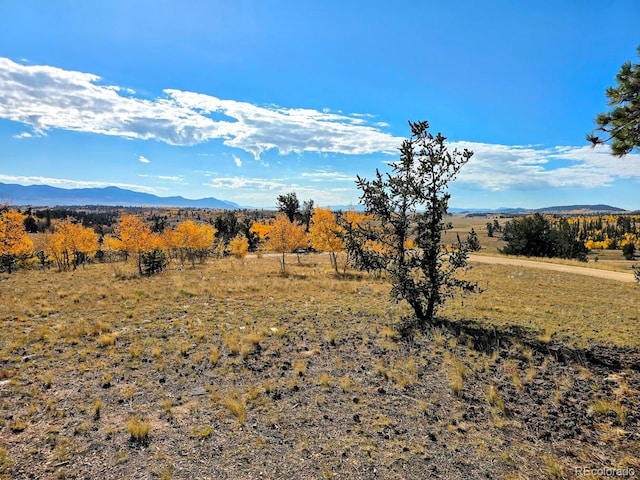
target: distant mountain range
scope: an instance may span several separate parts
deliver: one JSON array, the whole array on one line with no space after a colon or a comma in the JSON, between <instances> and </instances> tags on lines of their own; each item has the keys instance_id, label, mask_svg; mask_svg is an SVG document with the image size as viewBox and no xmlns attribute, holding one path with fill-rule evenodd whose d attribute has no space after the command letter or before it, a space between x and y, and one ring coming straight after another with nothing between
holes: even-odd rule
<instances>
[{"instance_id":1,"label":"distant mountain range","mask_svg":"<svg viewBox=\"0 0 640 480\"><path fill-rule=\"evenodd\" d=\"M495 209L475 209L453 208L449 209L450 213L467 213L480 215L483 214L509 214L513 215L533 213L564 214L584 214L607 213L625 213L629 211L620 208L602 204L596 204L594 205L576 205L554 206L536 209L514 208L507 207Z\"/></svg>"},{"instance_id":2,"label":"distant mountain range","mask_svg":"<svg viewBox=\"0 0 640 480\"><path fill-rule=\"evenodd\" d=\"M561 206L542 208L537 210L538 212L543 213L571 212L577 212L575 213L586 212L599 212L603 213L607 212L610 213L621 213L626 212L626 210L619 208L607 205L601 204L595 205L579 205Z\"/></svg>"},{"instance_id":3,"label":"distant mountain range","mask_svg":"<svg viewBox=\"0 0 640 480\"><path fill-rule=\"evenodd\" d=\"M168 207L226 209L230 210L249 207L241 207L236 203L211 197L193 200L178 196L162 197L151 194L132 191L115 187L66 189L44 185L34 185L28 186L0 183L0 204L7 202L13 205L40 207L49 206L86 206L90 205L121 206L125 207L133 206ZM513 215L538 212L543 213L577 213L581 214L598 213L623 213L627 210L607 205L599 204L595 205L574 205L549 207L538 209L509 208L487 209L478 209L450 208L450 213L466 213L474 215L493 214L503 213ZM336 206L331 207L335 210L347 210L351 208L362 211L362 205L348 206Z\"/></svg>"},{"instance_id":4,"label":"distant mountain range","mask_svg":"<svg viewBox=\"0 0 640 480\"><path fill-rule=\"evenodd\" d=\"M94 205L117 206L146 206L225 209L239 209L239 205L233 202L221 200L212 197L194 200L186 199L180 196L160 197L152 194L137 192L116 187L66 189L44 185L38 185L24 186L16 184L10 184L0 183L0 203L7 202L14 205L45 206L79 206Z\"/></svg>"}]
</instances>

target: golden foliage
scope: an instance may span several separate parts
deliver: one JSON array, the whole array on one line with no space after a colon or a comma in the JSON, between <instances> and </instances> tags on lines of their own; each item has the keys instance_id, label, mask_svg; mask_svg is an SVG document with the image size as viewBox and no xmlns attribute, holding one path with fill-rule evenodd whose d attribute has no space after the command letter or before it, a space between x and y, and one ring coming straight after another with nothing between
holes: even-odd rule
<instances>
[{"instance_id":1,"label":"golden foliage","mask_svg":"<svg viewBox=\"0 0 640 480\"><path fill-rule=\"evenodd\" d=\"M309 242L303 225L289 221L288 217L282 213L278 213L275 218L270 222L255 222L251 227L250 231L257 234L265 243L265 249L282 254L281 261L281 268L284 273L285 269L285 254L293 252L298 249L307 247Z\"/></svg>"},{"instance_id":2,"label":"golden foliage","mask_svg":"<svg viewBox=\"0 0 640 480\"><path fill-rule=\"evenodd\" d=\"M202 262L207 254L208 250L212 248L216 231L213 226L206 224L198 224L192 220L188 220L180 223L175 229L166 231L164 235L165 244L170 248L176 250L182 264L186 258L194 265L196 257Z\"/></svg>"},{"instance_id":3,"label":"golden foliage","mask_svg":"<svg viewBox=\"0 0 640 480\"><path fill-rule=\"evenodd\" d=\"M315 210L311 220L311 225L309 229L309 236L311 244L316 251L325 252L336 252L344 250L345 246L344 241L339 237L339 233L343 230L337 223L334 213L328 208L322 208L318 207Z\"/></svg>"},{"instance_id":4,"label":"golden foliage","mask_svg":"<svg viewBox=\"0 0 640 480\"><path fill-rule=\"evenodd\" d=\"M304 226L293 222L290 222L285 214L279 213L271 225L267 239L267 249L280 253L294 252L294 250L308 246L308 240L305 231Z\"/></svg>"},{"instance_id":5,"label":"golden foliage","mask_svg":"<svg viewBox=\"0 0 640 480\"><path fill-rule=\"evenodd\" d=\"M247 254L249 248L249 244L247 238L243 235L239 234L229 242L229 247L230 251L232 255L236 258L240 259L244 258Z\"/></svg>"},{"instance_id":6,"label":"golden foliage","mask_svg":"<svg viewBox=\"0 0 640 480\"><path fill-rule=\"evenodd\" d=\"M312 224L309 230L309 236L312 247L317 251L324 252L329 252L332 265L337 275L338 271L337 253L346 249L345 241L339 236L344 230L337 222L335 214L328 208L316 208L311 220Z\"/></svg>"},{"instance_id":7,"label":"golden foliage","mask_svg":"<svg viewBox=\"0 0 640 480\"><path fill-rule=\"evenodd\" d=\"M139 254L153 249L152 244L152 234L150 226L144 223L142 219L134 215L128 214L122 214L114 230L114 236L106 243L114 250L119 250L129 254Z\"/></svg>"},{"instance_id":8,"label":"golden foliage","mask_svg":"<svg viewBox=\"0 0 640 480\"><path fill-rule=\"evenodd\" d=\"M114 230L114 236L104 238L103 246L108 250L125 252L125 256L134 255L137 260L138 270L142 275L142 255L155 249L161 249L165 247L164 240L160 235L152 232L150 226L145 223L142 219L134 215L128 214L122 214Z\"/></svg>"},{"instance_id":9,"label":"golden foliage","mask_svg":"<svg viewBox=\"0 0 640 480\"><path fill-rule=\"evenodd\" d=\"M33 244L24 227L24 223L25 215L18 212L10 210L0 213L0 255L9 255L16 256L27 255L33 251Z\"/></svg>"},{"instance_id":10,"label":"golden foliage","mask_svg":"<svg viewBox=\"0 0 640 480\"><path fill-rule=\"evenodd\" d=\"M54 233L49 235L45 236L45 253L54 258L60 270L69 270L72 266L75 268L81 263L85 255L94 252L99 248L98 237L94 231L77 223L73 223L71 219L67 219L53 223Z\"/></svg>"},{"instance_id":11,"label":"golden foliage","mask_svg":"<svg viewBox=\"0 0 640 480\"><path fill-rule=\"evenodd\" d=\"M258 237L261 242L265 241L271 229L271 223L266 220L262 222L254 222L250 228L250 232L258 236Z\"/></svg>"}]
</instances>

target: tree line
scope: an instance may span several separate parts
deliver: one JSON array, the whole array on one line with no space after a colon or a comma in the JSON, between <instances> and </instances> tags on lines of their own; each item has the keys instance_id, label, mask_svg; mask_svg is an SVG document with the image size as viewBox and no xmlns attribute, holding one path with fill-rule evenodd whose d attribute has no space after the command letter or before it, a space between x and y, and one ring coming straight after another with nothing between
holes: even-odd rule
<instances>
[{"instance_id":1,"label":"tree line","mask_svg":"<svg viewBox=\"0 0 640 480\"><path fill-rule=\"evenodd\" d=\"M51 216L46 229L29 234L30 216L5 206L0 213L0 255L2 259L2 269L11 273L19 263L35 258L42 268L55 264L60 271L75 269L90 260L104 261L133 260L140 274L160 272L169 260L194 266L205 261L207 257L229 255L242 259L250 251L271 251L281 254L281 271L286 271L285 254L310 249L321 252L329 252L332 264L338 273L338 254L345 251L345 242L338 237L343 228L339 224L340 218L353 224L364 221L365 215L354 211L333 213L330 208L312 208L313 202L309 200L308 218L297 208L293 210L282 202L280 211L270 218L259 221L246 217L240 218L232 211L224 212L211 223L185 219L171 227L166 216L153 215L146 219L139 215L121 213L108 234L99 234L104 229L85 226L81 218L66 217L62 219ZM290 200L297 199L293 192L280 197Z\"/></svg>"},{"instance_id":2,"label":"tree line","mask_svg":"<svg viewBox=\"0 0 640 480\"><path fill-rule=\"evenodd\" d=\"M615 215L560 217L538 213L509 221L500 229L503 238L507 243L500 251L506 254L546 257L574 258L586 262L588 252L592 250L608 249L610 250L621 249L625 258L632 260L636 251L640 246L640 216L631 214ZM496 229L495 224L487 223L487 231L492 237Z\"/></svg>"}]
</instances>

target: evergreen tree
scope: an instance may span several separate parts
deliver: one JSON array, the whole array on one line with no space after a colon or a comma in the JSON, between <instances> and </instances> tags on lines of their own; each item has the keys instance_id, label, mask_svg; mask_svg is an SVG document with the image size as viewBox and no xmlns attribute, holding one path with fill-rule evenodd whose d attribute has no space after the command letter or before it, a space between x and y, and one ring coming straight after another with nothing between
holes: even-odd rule
<instances>
[{"instance_id":1,"label":"evergreen tree","mask_svg":"<svg viewBox=\"0 0 640 480\"><path fill-rule=\"evenodd\" d=\"M240 233L242 227L239 222L236 212L229 210L223 213L216 218L213 224L217 232L215 237L222 239L225 244L227 244Z\"/></svg>"},{"instance_id":2,"label":"evergreen tree","mask_svg":"<svg viewBox=\"0 0 640 480\"><path fill-rule=\"evenodd\" d=\"M362 192L361 201L364 205L366 213L372 216L373 222L346 229L345 237L348 250L356 265L363 269L382 269L389 274L392 286L391 294L394 299L407 301L413 309L419 327L423 328L432 322L439 306L458 289L475 290L475 284L455 278L456 270L466 266L468 245L461 243L452 252L446 252L441 243L443 232L451 228L451 224L444 221L450 196L446 188L473 154L469 150L448 152L446 145L446 138L439 133L434 136L428 130L429 126L426 121L409 122L412 136L401 144L399 161L390 164L391 172L384 175L377 170L374 180L367 180L358 176L357 185ZM413 248L407 248L413 238Z\"/></svg>"},{"instance_id":3,"label":"evergreen tree","mask_svg":"<svg viewBox=\"0 0 640 480\"><path fill-rule=\"evenodd\" d=\"M141 258L141 274L147 276L148 276L162 272L167 266L167 261L166 256L163 250L158 248L156 248L148 252L142 253Z\"/></svg>"},{"instance_id":4,"label":"evergreen tree","mask_svg":"<svg viewBox=\"0 0 640 480\"><path fill-rule=\"evenodd\" d=\"M301 209L300 215L302 223L304 224L307 232L309 232L310 225L311 223L311 219L314 213L314 202L313 198L303 202L302 211Z\"/></svg>"},{"instance_id":5,"label":"evergreen tree","mask_svg":"<svg viewBox=\"0 0 640 480\"><path fill-rule=\"evenodd\" d=\"M508 243L499 252L512 255L522 255L538 257L553 257L555 250L555 243L554 234L550 222L543 216L539 213L519 219L515 219L506 223L503 230L503 239Z\"/></svg>"},{"instance_id":6,"label":"evergreen tree","mask_svg":"<svg viewBox=\"0 0 640 480\"><path fill-rule=\"evenodd\" d=\"M36 221L34 217L30 215L24 219L24 226L27 233L37 233L38 231L38 226Z\"/></svg>"},{"instance_id":7,"label":"evergreen tree","mask_svg":"<svg viewBox=\"0 0 640 480\"><path fill-rule=\"evenodd\" d=\"M611 140L611 149L614 156L624 156L640 146L640 64L625 62L616 77L617 86L607 88L606 95L609 101L608 103L612 110L598 115L595 120L597 126L596 130L605 133L604 138L598 136L593 132L587 135L587 140L594 145L601 144ZM640 45L637 49L640 57Z\"/></svg>"},{"instance_id":8,"label":"evergreen tree","mask_svg":"<svg viewBox=\"0 0 640 480\"><path fill-rule=\"evenodd\" d=\"M565 219L560 220L558 226L554 227L549 220L539 213L534 215L512 220L506 223L503 229L503 238L507 243L499 252L506 254L537 257L554 257L571 258L586 261L588 251L584 244L577 239L578 233Z\"/></svg>"},{"instance_id":9,"label":"evergreen tree","mask_svg":"<svg viewBox=\"0 0 640 480\"><path fill-rule=\"evenodd\" d=\"M489 222L487 222L486 227L488 237L493 237L494 235L494 227L493 223Z\"/></svg>"},{"instance_id":10,"label":"evergreen tree","mask_svg":"<svg viewBox=\"0 0 640 480\"><path fill-rule=\"evenodd\" d=\"M480 242L476 233L474 229L472 228L466 240L468 246L471 251L479 251L481 248Z\"/></svg>"},{"instance_id":11,"label":"evergreen tree","mask_svg":"<svg viewBox=\"0 0 640 480\"><path fill-rule=\"evenodd\" d=\"M295 192L291 192L277 197L277 209L286 215L290 222L294 222L300 215L300 205L299 201Z\"/></svg>"},{"instance_id":12,"label":"evergreen tree","mask_svg":"<svg viewBox=\"0 0 640 480\"><path fill-rule=\"evenodd\" d=\"M635 253L636 249L634 244L633 242L629 242L624 245L624 246L622 250L623 255L625 259L629 260L633 260L634 258Z\"/></svg>"}]
</instances>

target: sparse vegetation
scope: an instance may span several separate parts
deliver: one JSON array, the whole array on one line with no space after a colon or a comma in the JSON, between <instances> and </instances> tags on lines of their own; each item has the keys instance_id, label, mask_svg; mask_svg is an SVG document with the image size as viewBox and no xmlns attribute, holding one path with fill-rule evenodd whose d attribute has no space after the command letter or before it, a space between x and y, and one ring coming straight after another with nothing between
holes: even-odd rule
<instances>
[{"instance_id":1,"label":"sparse vegetation","mask_svg":"<svg viewBox=\"0 0 640 480\"><path fill-rule=\"evenodd\" d=\"M587 354L604 359L638 351L640 334L635 305L609 300L637 295L637 285L548 271L479 264L463 275L484 287L484 295L452 299L439 313L459 326L474 318L488 341L500 335L498 345L486 345L463 331L456 336L446 326L407 337L398 334L399 319L412 313L408 305L388 303L386 279L365 274L338 276L327 254L309 254L300 265L290 261L286 277L274 273L275 259L248 255L243 266L233 257L182 268L174 261L163 274L149 278L132 275L114 276L113 263L95 264L69 272L24 270L4 278L0 296L0 316L3 326L0 349L0 477L23 479L28 471L40 478L55 478L64 470L84 478L97 477L105 467L123 479L140 470L176 478L193 474L193 464L217 476L232 475L237 478L321 476L324 464L333 476L348 471L355 478L369 478L374 467L384 478L421 478L435 466L456 478L509 477L523 462L540 472L570 472L575 459L568 451L590 462L603 457L621 465L635 457L636 447L624 439L637 434L640 382L636 371L628 368L615 377L606 367L591 368ZM557 347L579 349L578 363L545 353ZM521 337L518 328L524 328L523 345L511 346L502 343L510 328ZM549 344L537 348L537 334L548 334ZM140 424L132 434L128 423L136 418ZM91 310L82 307L85 298L91 298ZM606 251L600 264L613 261ZM454 378L461 380L461 388L452 388Z\"/></svg>"},{"instance_id":2,"label":"sparse vegetation","mask_svg":"<svg viewBox=\"0 0 640 480\"><path fill-rule=\"evenodd\" d=\"M423 329L432 322L437 311L444 301L458 291L472 291L476 288L473 283L456 277L457 270L466 266L469 245L459 241L456 247L445 250L442 244L442 235L452 226L443 219L447 213L449 197L447 187L474 153L468 150L447 152L446 138L439 133L435 136L429 132L428 121L409 122L411 137L402 143L399 160L390 164L392 173L384 175L377 170L375 180L367 180L358 176L357 184L362 193L361 202L374 221L363 225L343 224L348 253L359 268L369 271L387 271L392 285L391 296L397 301L404 300L411 306L416 323Z\"/></svg>"},{"instance_id":3,"label":"sparse vegetation","mask_svg":"<svg viewBox=\"0 0 640 480\"><path fill-rule=\"evenodd\" d=\"M498 408L501 412L505 412L505 405L504 401L497 388L493 385L489 385L487 392L487 400L489 404Z\"/></svg>"},{"instance_id":4,"label":"sparse vegetation","mask_svg":"<svg viewBox=\"0 0 640 480\"><path fill-rule=\"evenodd\" d=\"M130 441L135 444L140 445L146 445L149 440L149 434L151 426L148 421L142 420L137 417L131 417L127 422L127 429L130 435Z\"/></svg>"},{"instance_id":5,"label":"sparse vegetation","mask_svg":"<svg viewBox=\"0 0 640 480\"><path fill-rule=\"evenodd\" d=\"M234 392L227 396L223 400L223 404L229 411L237 420L241 424L245 424L246 406L246 399L242 395L237 392Z\"/></svg>"}]
</instances>

